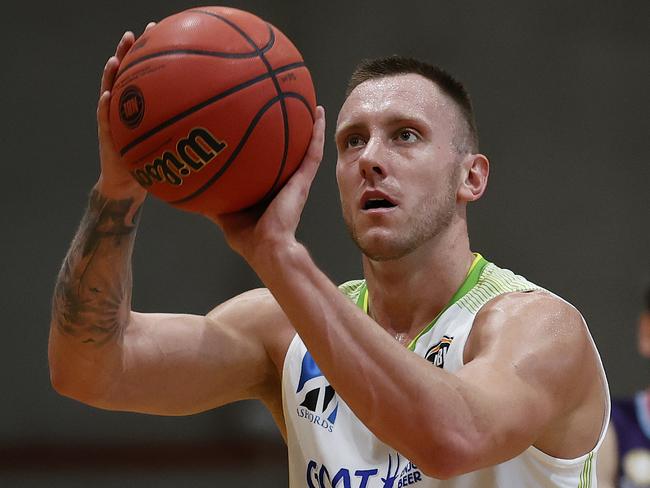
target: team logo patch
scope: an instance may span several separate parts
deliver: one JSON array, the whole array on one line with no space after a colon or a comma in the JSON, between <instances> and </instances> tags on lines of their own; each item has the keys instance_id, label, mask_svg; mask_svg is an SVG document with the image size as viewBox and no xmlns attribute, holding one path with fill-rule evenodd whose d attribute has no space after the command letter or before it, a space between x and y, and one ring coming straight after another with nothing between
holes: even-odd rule
<instances>
[{"instance_id":1,"label":"team logo patch","mask_svg":"<svg viewBox=\"0 0 650 488\"><path fill-rule=\"evenodd\" d=\"M297 415L326 430L332 433L336 419L338 410L338 397L332 386L328 382L322 373L308 350L302 360L299 383L296 392L298 399Z\"/></svg>"},{"instance_id":2,"label":"team logo patch","mask_svg":"<svg viewBox=\"0 0 650 488\"><path fill-rule=\"evenodd\" d=\"M425 354L425 358L433 364L438 367L443 368L445 359L448 349L452 342L454 338L445 335L439 342L431 347Z\"/></svg>"}]
</instances>

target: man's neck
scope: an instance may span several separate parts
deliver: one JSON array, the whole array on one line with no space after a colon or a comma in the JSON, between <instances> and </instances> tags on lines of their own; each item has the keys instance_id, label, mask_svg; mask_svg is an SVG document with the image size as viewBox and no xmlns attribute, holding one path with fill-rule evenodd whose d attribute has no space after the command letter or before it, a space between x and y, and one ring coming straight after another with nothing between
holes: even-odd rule
<instances>
[{"instance_id":1,"label":"man's neck","mask_svg":"<svg viewBox=\"0 0 650 488\"><path fill-rule=\"evenodd\" d=\"M442 310L465 279L474 257L470 249L466 228L453 229L425 244L408 255L396 260L386 261L373 261L363 256L363 266L369 294L369 313L383 328L393 335L412 338L433 319Z\"/></svg>"}]
</instances>

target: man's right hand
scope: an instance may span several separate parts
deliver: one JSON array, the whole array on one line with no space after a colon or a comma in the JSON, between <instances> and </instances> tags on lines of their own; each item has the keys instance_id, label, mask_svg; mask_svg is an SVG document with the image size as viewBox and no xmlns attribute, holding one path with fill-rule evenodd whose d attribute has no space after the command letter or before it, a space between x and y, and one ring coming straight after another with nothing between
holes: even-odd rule
<instances>
[{"instance_id":1,"label":"man's right hand","mask_svg":"<svg viewBox=\"0 0 650 488\"><path fill-rule=\"evenodd\" d=\"M101 80L100 93L97 110L97 118L99 149L101 165L101 174L96 189L107 198L118 199L133 198L138 208L146 196L146 192L131 175L123 162L118 150L115 146L110 129L109 117L111 94L115 79L123 59L136 40L133 32L127 31L123 35L116 48L115 54L109 58L105 65ZM152 22L146 26L145 31L156 24Z\"/></svg>"}]
</instances>

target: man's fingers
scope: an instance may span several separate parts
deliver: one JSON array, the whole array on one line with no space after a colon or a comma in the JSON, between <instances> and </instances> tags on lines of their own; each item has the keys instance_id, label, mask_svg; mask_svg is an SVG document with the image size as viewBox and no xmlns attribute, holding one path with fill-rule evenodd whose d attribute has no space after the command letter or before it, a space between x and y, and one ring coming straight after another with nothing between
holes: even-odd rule
<instances>
[{"instance_id":1,"label":"man's fingers","mask_svg":"<svg viewBox=\"0 0 650 488\"><path fill-rule=\"evenodd\" d=\"M156 22L149 22L146 26L144 32L147 32L148 30L156 25Z\"/></svg>"},{"instance_id":2,"label":"man's fingers","mask_svg":"<svg viewBox=\"0 0 650 488\"><path fill-rule=\"evenodd\" d=\"M114 55L109 58L105 65L100 86L100 96L106 91L112 89L115 78L121 62L124 57L133 44L134 40L134 36L132 32L128 31L123 34L123 35L118 44Z\"/></svg>"},{"instance_id":3,"label":"man's fingers","mask_svg":"<svg viewBox=\"0 0 650 488\"><path fill-rule=\"evenodd\" d=\"M277 204L275 199L270 206L283 205L287 203L300 213L304 207L312 184L322 159L323 153L325 125L324 109L319 106L316 111L311 140L305 155L298 169L291 177L280 192L277 198Z\"/></svg>"},{"instance_id":4,"label":"man's fingers","mask_svg":"<svg viewBox=\"0 0 650 488\"><path fill-rule=\"evenodd\" d=\"M110 131L109 126L109 114L110 92L106 89L100 96L97 109L97 113L98 133L100 138L108 136Z\"/></svg>"},{"instance_id":5,"label":"man's fingers","mask_svg":"<svg viewBox=\"0 0 650 488\"><path fill-rule=\"evenodd\" d=\"M325 115L323 106L318 106L316 109L315 117L311 140L302 162L297 171L299 178L292 178L288 184L291 184L292 180L296 180L297 183L301 183L309 187L315 176L323 156L323 152L325 136Z\"/></svg>"},{"instance_id":6,"label":"man's fingers","mask_svg":"<svg viewBox=\"0 0 650 488\"><path fill-rule=\"evenodd\" d=\"M134 34L130 31L126 31L123 35L121 39L116 48L115 56L121 63L121 61L133 44L135 40Z\"/></svg>"},{"instance_id":7,"label":"man's fingers","mask_svg":"<svg viewBox=\"0 0 650 488\"><path fill-rule=\"evenodd\" d=\"M312 137L303 162L305 165L305 176L310 187L322 160L324 151L325 129L326 122L324 109L321 105L316 108L315 120L312 132Z\"/></svg>"},{"instance_id":8,"label":"man's fingers","mask_svg":"<svg viewBox=\"0 0 650 488\"><path fill-rule=\"evenodd\" d=\"M111 56L106 63L102 74L102 78L100 86L100 96L106 91L112 89L113 84L117 71L119 64L119 62L115 56Z\"/></svg>"},{"instance_id":9,"label":"man's fingers","mask_svg":"<svg viewBox=\"0 0 650 488\"><path fill-rule=\"evenodd\" d=\"M325 134L325 128L326 122L324 108L321 106L317 106L316 109L314 125L312 131L312 138L306 154L306 159L313 160L318 162L322 159L323 153Z\"/></svg>"}]
</instances>

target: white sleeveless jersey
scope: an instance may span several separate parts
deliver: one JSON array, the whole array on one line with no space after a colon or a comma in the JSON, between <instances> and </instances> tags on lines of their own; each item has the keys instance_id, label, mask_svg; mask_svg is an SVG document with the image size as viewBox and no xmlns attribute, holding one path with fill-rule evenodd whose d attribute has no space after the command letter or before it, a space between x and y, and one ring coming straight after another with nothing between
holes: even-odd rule
<instances>
[{"instance_id":1,"label":"white sleeveless jersey","mask_svg":"<svg viewBox=\"0 0 650 488\"><path fill-rule=\"evenodd\" d=\"M333 389L316 364L297 334L287 350L283 371L283 406L286 425L289 461L289 484L291 488L521 488L545 487L564 488L596 487L595 458L604 434L609 416L609 396L600 437L594 450L575 459L556 459L531 446L509 461L447 480L439 480L428 477L416 466L394 449L383 443L367 429ZM463 350L475 317L482 306L494 297L507 292L536 290L541 288L507 270L501 269L477 256L466 279L447 306L409 345L409 349L430 361L432 365L453 373L463 366ZM340 289L367 312L367 291L364 279L343 284ZM601 364L602 381L607 387L604 371Z\"/></svg>"}]
</instances>

